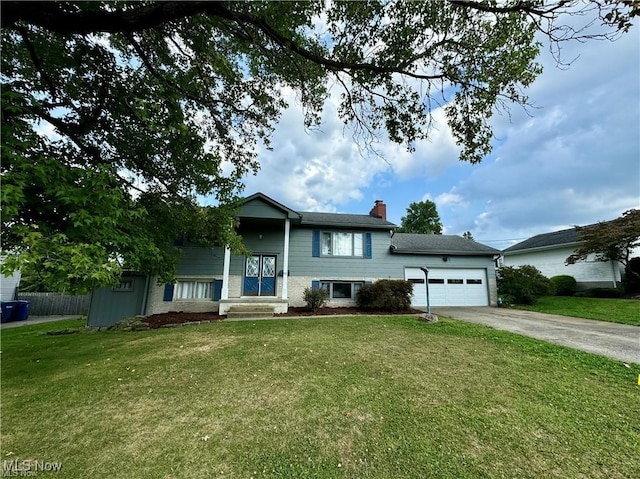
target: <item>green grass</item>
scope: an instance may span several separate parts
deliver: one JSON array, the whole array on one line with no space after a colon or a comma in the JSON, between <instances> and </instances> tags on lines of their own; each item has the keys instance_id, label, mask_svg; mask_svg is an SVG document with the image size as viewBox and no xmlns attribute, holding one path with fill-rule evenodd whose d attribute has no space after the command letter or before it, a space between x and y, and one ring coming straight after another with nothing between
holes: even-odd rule
<instances>
[{"instance_id":1,"label":"green grass","mask_svg":"<svg viewBox=\"0 0 640 479\"><path fill-rule=\"evenodd\" d=\"M640 477L640 390L637 385L640 365L628 367L617 361L472 324L444 319L434 325L403 316L296 319L218 323L135 333L93 333L57 336L42 335L52 324L2 330L2 459L56 461L64 464L60 473L38 473L44 477L85 478L259 478L621 478ZM71 321L55 327L70 327Z\"/></svg>"},{"instance_id":2,"label":"green grass","mask_svg":"<svg viewBox=\"0 0 640 479\"><path fill-rule=\"evenodd\" d=\"M633 325L640 325L640 300L630 299L610 299L590 298L547 296L539 299L535 305L529 306L518 306L518 308L538 312L605 321Z\"/></svg>"}]
</instances>

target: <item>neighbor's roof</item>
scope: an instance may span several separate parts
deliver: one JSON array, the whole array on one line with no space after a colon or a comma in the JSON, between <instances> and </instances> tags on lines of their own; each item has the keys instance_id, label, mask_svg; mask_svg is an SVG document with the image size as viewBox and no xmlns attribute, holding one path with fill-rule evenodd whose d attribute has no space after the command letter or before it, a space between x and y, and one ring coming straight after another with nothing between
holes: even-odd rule
<instances>
[{"instance_id":1,"label":"neighbor's roof","mask_svg":"<svg viewBox=\"0 0 640 479\"><path fill-rule=\"evenodd\" d=\"M415 254L443 254L473 256L483 256L499 254L499 250L493 248L477 242L473 240L466 239L460 236L454 235L423 234L401 233L396 233L392 238L392 252L396 253Z\"/></svg>"},{"instance_id":2,"label":"neighbor's roof","mask_svg":"<svg viewBox=\"0 0 640 479\"><path fill-rule=\"evenodd\" d=\"M381 218L370 215L344 214L336 213L301 212L301 225L328 226L350 228L361 228L389 230L395 228L395 224Z\"/></svg>"},{"instance_id":3,"label":"neighbor's roof","mask_svg":"<svg viewBox=\"0 0 640 479\"><path fill-rule=\"evenodd\" d=\"M578 231L574 228L568 229L549 233L539 234L505 249L503 252L506 253L525 250L541 248L578 243L579 239Z\"/></svg>"}]
</instances>

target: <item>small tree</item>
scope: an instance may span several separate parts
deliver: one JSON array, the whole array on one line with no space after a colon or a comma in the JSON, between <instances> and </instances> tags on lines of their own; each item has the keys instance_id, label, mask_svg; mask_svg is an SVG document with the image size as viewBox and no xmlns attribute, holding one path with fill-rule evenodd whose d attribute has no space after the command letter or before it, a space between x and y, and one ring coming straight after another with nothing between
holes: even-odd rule
<instances>
[{"instance_id":1,"label":"small tree","mask_svg":"<svg viewBox=\"0 0 640 479\"><path fill-rule=\"evenodd\" d=\"M591 255L595 255L595 261L618 261L625 267L626 275L632 275L640 279L640 272L636 271L630 267L631 254L634 249L640 247L640 210L632 209L623 213L621 217L607 222L601 222L595 225L580 227L576 226L581 244L566 260L566 264L573 264L577 262L584 261Z\"/></svg>"},{"instance_id":2,"label":"small tree","mask_svg":"<svg viewBox=\"0 0 640 479\"><path fill-rule=\"evenodd\" d=\"M303 298L306 303L307 308L314 312L321 308L325 306L328 299L328 291L323 288L305 288L303 294Z\"/></svg>"},{"instance_id":3,"label":"small tree","mask_svg":"<svg viewBox=\"0 0 640 479\"><path fill-rule=\"evenodd\" d=\"M401 225L397 232L406 233L435 234L442 234L442 224L434 202L429 200L418 202L412 202L407 209L407 215L401 218Z\"/></svg>"},{"instance_id":4,"label":"small tree","mask_svg":"<svg viewBox=\"0 0 640 479\"><path fill-rule=\"evenodd\" d=\"M530 265L524 265L519 267L502 267L497 270L497 280L499 295L504 298L507 297L509 302L528 305L534 304L539 297L550 294L552 291L550 280L543 275L538 269Z\"/></svg>"}]
</instances>

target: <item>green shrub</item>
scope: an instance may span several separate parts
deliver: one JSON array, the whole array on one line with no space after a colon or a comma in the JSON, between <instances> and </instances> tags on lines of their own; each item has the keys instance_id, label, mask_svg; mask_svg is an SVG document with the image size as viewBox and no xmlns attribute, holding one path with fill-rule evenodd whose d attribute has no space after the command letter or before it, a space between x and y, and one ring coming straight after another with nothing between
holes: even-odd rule
<instances>
[{"instance_id":1,"label":"green shrub","mask_svg":"<svg viewBox=\"0 0 640 479\"><path fill-rule=\"evenodd\" d=\"M576 291L576 281L574 277L567 275L558 275L550 278L550 281L554 289L554 294L557 296L572 296Z\"/></svg>"},{"instance_id":2,"label":"green shrub","mask_svg":"<svg viewBox=\"0 0 640 479\"><path fill-rule=\"evenodd\" d=\"M372 284L362 286L357 295L356 301L359 308L367 310L396 311L401 311L410 309L411 303L411 296L413 292L413 283L403 280L379 280Z\"/></svg>"},{"instance_id":3,"label":"green shrub","mask_svg":"<svg viewBox=\"0 0 640 479\"><path fill-rule=\"evenodd\" d=\"M518 267L503 266L497 270L497 279L499 295L504 297L508 297L512 300L514 304L522 304L529 305L534 304L537 298L550 294L552 290L551 282L536 268L530 265L525 265Z\"/></svg>"},{"instance_id":4,"label":"green shrub","mask_svg":"<svg viewBox=\"0 0 640 479\"><path fill-rule=\"evenodd\" d=\"M314 311L325 306L328 299L328 291L323 288L317 288L313 289L309 288L305 288L303 294L303 298L306 303L306 307L311 310Z\"/></svg>"},{"instance_id":5,"label":"green shrub","mask_svg":"<svg viewBox=\"0 0 640 479\"><path fill-rule=\"evenodd\" d=\"M594 288L587 291L590 297L599 298L621 298L624 294L624 288Z\"/></svg>"}]
</instances>

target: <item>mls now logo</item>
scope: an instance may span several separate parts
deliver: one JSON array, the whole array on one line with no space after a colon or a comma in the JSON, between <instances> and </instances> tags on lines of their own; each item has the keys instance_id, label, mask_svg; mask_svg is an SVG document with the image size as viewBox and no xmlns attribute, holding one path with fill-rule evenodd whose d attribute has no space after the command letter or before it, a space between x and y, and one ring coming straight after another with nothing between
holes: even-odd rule
<instances>
[{"instance_id":1,"label":"mls now logo","mask_svg":"<svg viewBox=\"0 0 640 479\"><path fill-rule=\"evenodd\" d=\"M19 460L3 460L2 477L34 477L40 472L59 472L62 468L62 463L56 462L50 462L35 460Z\"/></svg>"}]
</instances>

